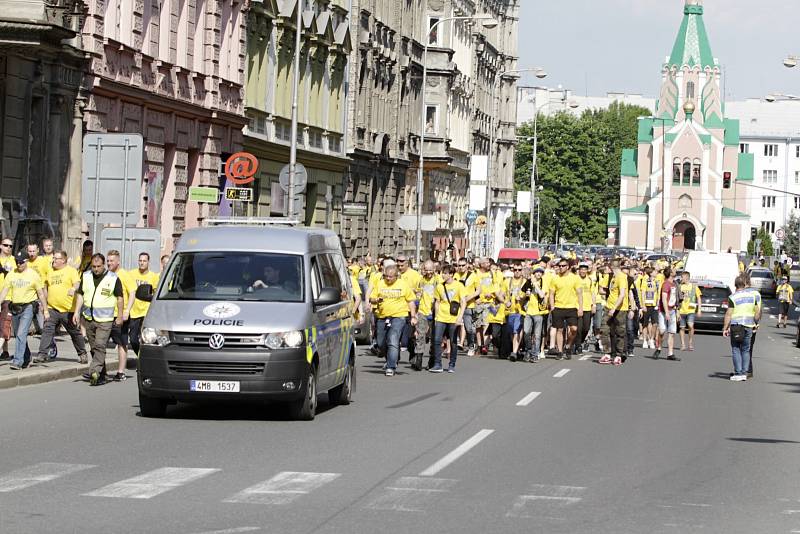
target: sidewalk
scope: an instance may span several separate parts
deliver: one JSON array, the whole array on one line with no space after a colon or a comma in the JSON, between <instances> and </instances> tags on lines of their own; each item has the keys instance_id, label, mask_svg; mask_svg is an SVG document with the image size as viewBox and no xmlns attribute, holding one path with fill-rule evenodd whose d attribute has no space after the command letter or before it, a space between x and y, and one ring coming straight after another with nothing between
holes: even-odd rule
<instances>
[{"instance_id":1,"label":"sidewalk","mask_svg":"<svg viewBox=\"0 0 800 534\"><path fill-rule=\"evenodd\" d=\"M0 361L0 390L29 385L45 383L57 380L79 377L89 369L88 364L81 364L69 336L55 336L59 356L55 360L45 363L37 364L33 363L27 368L15 371L9 369L11 361ZM118 360L116 348L108 348L106 360L110 375L115 373ZM39 345L39 336L28 336L28 344L34 358L37 354ZM13 355L15 344L13 338L9 343L9 352ZM133 358L133 353L129 351L129 358Z\"/></svg>"}]
</instances>

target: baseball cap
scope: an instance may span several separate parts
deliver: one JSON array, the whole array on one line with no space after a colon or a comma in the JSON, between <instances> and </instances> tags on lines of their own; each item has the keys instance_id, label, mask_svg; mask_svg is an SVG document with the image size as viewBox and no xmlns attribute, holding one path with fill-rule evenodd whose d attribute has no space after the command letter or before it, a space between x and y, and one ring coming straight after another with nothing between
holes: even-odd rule
<instances>
[{"instance_id":1,"label":"baseball cap","mask_svg":"<svg viewBox=\"0 0 800 534\"><path fill-rule=\"evenodd\" d=\"M533 273L539 272L544 273L545 271L546 270L541 267L535 267L537 268L533 269Z\"/></svg>"},{"instance_id":2,"label":"baseball cap","mask_svg":"<svg viewBox=\"0 0 800 534\"><path fill-rule=\"evenodd\" d=\"M22 262L27 262L29 258L28 257L27 253L21 250L16 253L15 258L17 264L24 263Z\"/></svg>"},{"instance_id":3,"label":"baseball cap","mask_svg":"<svg viewBox=\"0 0 800 534\"><path fill-rule=\"evenodd\" d=\"M585 262L580 262L578 266L580 268L589 268L589 264Z\"/></svg>"}]
</instances>

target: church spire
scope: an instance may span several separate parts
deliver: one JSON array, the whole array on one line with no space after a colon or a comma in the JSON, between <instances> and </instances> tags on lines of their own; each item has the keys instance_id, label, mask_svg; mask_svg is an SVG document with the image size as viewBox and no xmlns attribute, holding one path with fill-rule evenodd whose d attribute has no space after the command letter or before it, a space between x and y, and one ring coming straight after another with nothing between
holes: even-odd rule
<instances>
[{"instance_id":1,"label":"church spire","mask_svg":"<svg viewBox=\"0 0 800 534\"><path fill-rule=\"evenodd\" d=\"M703 19L703 9L702 0L686 0L683 20L679 30L678 35L667 65L673 67L681 68L685 66L692 67L698 66L702 69L713 68L717 66L713 56L708 36Z\"/></svg>"}]
</instances>

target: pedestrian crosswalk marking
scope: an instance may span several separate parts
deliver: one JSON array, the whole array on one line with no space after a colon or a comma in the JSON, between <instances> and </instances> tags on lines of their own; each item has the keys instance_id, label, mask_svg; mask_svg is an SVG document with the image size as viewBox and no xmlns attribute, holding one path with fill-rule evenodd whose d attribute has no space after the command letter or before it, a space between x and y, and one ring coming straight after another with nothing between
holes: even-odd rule
<instances>
[{"instance_id":1,"label":"pedestrian crosswalk marking","mask_svg":"<svg viewBox=\"0 0 800 534\"><path fill-rule=\"evenodd\" d=\"M387 487L366 505L366 509L406 512L424 512L425 508L433 505L437 499L449 491L458 481L451 479L444 479L428 477L409 477L400 477L392 486Z\"/></svg>"},{"instance_id":2,"label":"pedestrian crosswalk marking","mask_svg":"<svg viewBox=\"0 0 800 534\"><path fill-rule=\"evenodd\" d=\"M533 484L530 487L527 494L518 496L511 508L505 516L510 517L531 518L536 517L538 511L543 508L549 509L553 507L564 507L573 505L578 503L583 500L583 495L587 488L583 487L554 485Z\"/></svg>"},{"instance_id":3,"label":"pedestrian crosswalk marking","mask_svg":"<svg viewBox=\"0 0 800 534\"><path fill-rule=\"evenodd\" d=\"M570 372L570 369L566 368L562 369L553 375L553 378L561 378L565 376L566 374Z\"/></svg>"},{"instance_id":4,"label":"pedestrian crosswalk marking","mask_svg":"<svg viewBox=\"0 0 800 534\"><path fill-rule=\"evenodd\" d=\"M119 498L147 499L151 498L219 471L219 469L205 468L184 468L167 467L154 470L135 477L114 483L85 494L85 496Z\"/></svg>"},{"instance_id":5,"label":"pedestrian crosswalk marking","mask_svg":"<svg viewBox=\"0 0 800 534\"><path fill-rule=\"evenodd\" d=\"M224 500L223 502L279 505L288 504L302 496L327 484L342 475L338 473L288 472L281 472L268 480L246 489Z\"/></svg>"},{"instance_id":6,"label":"pedestrian crosswalk marking","mask_svg":"<svg viewBox=\"0 0 800 534\"><path fill-rule=\"evenodd\" d=\"M24 489L45 482L51 481L61 477L87 469L95 467L95 465L43 462L13 471L5 475L0 476L0 492L10 492Z\"/></svg>"}]
</instances>

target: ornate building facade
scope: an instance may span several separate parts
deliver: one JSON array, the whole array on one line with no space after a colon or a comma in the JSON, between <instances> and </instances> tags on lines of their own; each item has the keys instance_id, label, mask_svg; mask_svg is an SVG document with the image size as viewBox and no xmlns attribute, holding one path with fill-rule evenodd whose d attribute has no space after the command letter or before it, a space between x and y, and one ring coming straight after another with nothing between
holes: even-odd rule
<instances>
[{"instance_id":1,"label":"ornate building facade","mask_svg":"<svg viewBox=\"0 0 800 534\"><path fill-rule=\"evenodd\" d=\"M25 2L0 0L0 88L0 220L3 235L14 237L18 246L52 236L60 243L80 242L80 167L82 132L80 109L83 103L78 94L85 63L80 47L79 30L82 12L82 2L75 0L33 0Z\"/></svg>"},{"instance_id":2,"label":"ornate building facade","mask_svg":"<svg viewBox=\"0 0 800 534\"><path fill-rule=\"evenodd\" d=\"M720 85L721 67L713 55L704 22L702 0L686 0L682 21L674 47L662 70L662 86L656 108L656 116L639 119L638 148L623 151L621 166L620 209L608 211L609 243L627 246L678 251L695 249L712 250L745 250L750 236L750 184L753 179L753 154L740 153L739 121L725 116Z\"/></svg>"},{"instance_id":3,"label":"ornate building facade","mask_svg":"<svg viewBox=\"0 0 800 534\"><path fill-rule=\"evenodd\" d=\"M220 206L187 201L188 187L196 185L219 187L220 168L226 154L237 152L242 146L242 129L245 124L243 97L247 1L191 0L96 0L90 3L82 29L83 45L91 63L83 87L87 97L83 118L86 132L111 132L142 133L145 144L144 180L141 200L143 204L140 226L161 229L163 251L169 253L183 230L219 212Z\"/></svg>"},{"instance_id":4,"label":"ornate building facade","mask_svg":"<svg viewBox=\"0 0 800 534\"><path fill-rule=\"evenodd\" d=\"M347 9L343 0L321 0L301 2L295 0L252 2L248 20L246 106L248 125L245 134L245 149L258 158L257 197L252 213L259 216L283 215L286 201L278 180L280 170L289 160L297 9L302 9L302 41L298 101L298 129L297 133L298 161L307 169L307 186L304 194L299 196L301 219L306 225L327 227L346 235L341 218L344 177L347 161L344 151L345 120L345 96L348 58L352 49Z\"/></svg>"}]
</instances>

